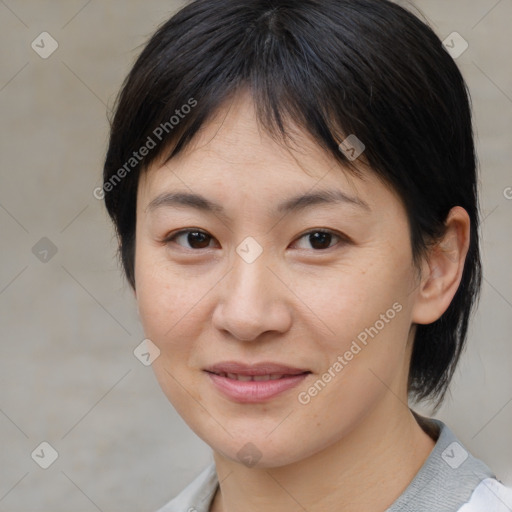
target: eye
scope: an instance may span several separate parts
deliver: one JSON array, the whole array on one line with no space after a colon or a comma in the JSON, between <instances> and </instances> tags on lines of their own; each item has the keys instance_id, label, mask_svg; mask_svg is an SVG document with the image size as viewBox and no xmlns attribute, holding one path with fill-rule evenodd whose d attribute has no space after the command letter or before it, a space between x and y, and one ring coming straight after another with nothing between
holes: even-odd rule
<instances>
[{"instance_id":1,"label":"eye","mask_svg":"<svg viewBox=\"0 0 512 512\"><path fill-rule=\"evenodd\" d=\"M341 241L342 243L347 241L347 237L341 235L334 232L330 230L322 229L323 230L318 229L312 230L304 234L296 240L298 240L297 245L300 241L304 240L305 243L298 247L300 249L308 249L311 247L316 250L323 250L328 249L336 244L331 243L336 240ZM310 244L310 247L306 247L305 244Z\"/></svg>"},{"instance_id":2,"label":"eye","mask_svg":"<svg viewBox=\"0 0 512 512\"><path fill-rule=\"evenodd\" d=\"M300 249L308 249L312 248L316 250L326 250L336 245L336 241L339 243L348 242L347 237L330 230L324 229L315 229L301 235L294 244ZM211 248L210 243L215 240L211 235L204 231L197 229L181 230L166 237L163 242L167 244L172 242L187 249L196 250Z\"/></svg>"},{"instance_id":3,"label":"eye","mask_svg":"<svg viewBox=\"0 0 512 512\"><path fill-rule=\"evenodd\" d=\"M208 248L210 243L214 238L206 232L196 229L188 229L179 231L166 237L164 241L166 243L175 242L179 245L188 249L203 249Z\"/></svg>"}]
</instances>

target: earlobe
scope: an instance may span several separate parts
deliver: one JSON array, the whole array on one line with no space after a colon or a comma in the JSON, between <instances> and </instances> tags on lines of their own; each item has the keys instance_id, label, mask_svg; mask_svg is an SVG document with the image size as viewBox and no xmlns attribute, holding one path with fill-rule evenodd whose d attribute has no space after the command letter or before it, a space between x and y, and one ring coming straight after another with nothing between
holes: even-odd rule
<instances>
[{"instance_id":1,"label":"earlobe","mask_svg":"<svg viewBox=\"0 0 512 512\"><path fill-rule=\"evenodd\" d=\"M413 310L413 322L419 324L430 324L439 319L449 306L459 286L470 241L470 220L466 211L461 207L457 206L450 210L445 223L446 230L442 238L430 250L423 266L421 280Z\"/></svg>"}]
</instances>

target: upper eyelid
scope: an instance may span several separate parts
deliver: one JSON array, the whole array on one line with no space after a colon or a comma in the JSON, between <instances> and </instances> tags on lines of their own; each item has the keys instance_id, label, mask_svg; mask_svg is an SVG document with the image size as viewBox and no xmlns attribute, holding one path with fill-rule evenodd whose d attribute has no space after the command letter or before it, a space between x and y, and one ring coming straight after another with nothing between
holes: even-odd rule
<instances>
[{"instance_id":1,"label":"upper eyelid","mask_svg":"<svg viewBox=\"0 0 512 512\"><path fill-rule=\"evenodd\" d=\"M171 241L177 237L186 234L194 232L194 233L198 233L205 234L209 236L213 239L216 240L216 238L205 230L198 228L187 228L185 229L181 229L164 236L161 241L164 243L170 242Z\"/></svg>"},{"instance_id":2,"label":"upper eyelid","mask_svg":"<svg viewBox=\"0 0 512 512\"><path fill-rule=\"evenodd\" d=\"M164 240L186 233L194 232L198 232L203 233L209 235L213 237L211 234L206 231L200 228L195 228L191 227L193 228L187 228L174 231L166 235L165 234Z\"/></svg>"},{"instance_id":3,"label":"upper eyelid","mask_svg":"<svg viewBox=\"0 0 512 512\"><path fill-rule=\"evenodd\" d=\"M304 236L313 233L319 232L331 234L337 236L341 238L346 237L346 236L339 232L335 230L327 228L312 228L300 234L295 238L297 239L301 238Z\"/></svg>"}]
</instances>

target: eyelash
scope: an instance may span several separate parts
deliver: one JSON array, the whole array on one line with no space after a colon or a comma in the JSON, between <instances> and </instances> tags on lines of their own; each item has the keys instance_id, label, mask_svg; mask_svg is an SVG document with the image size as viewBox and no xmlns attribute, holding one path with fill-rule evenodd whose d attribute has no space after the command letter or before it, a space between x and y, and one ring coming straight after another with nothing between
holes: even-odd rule
<instances>
[{"instance_id":1,"label":"eyelash","mask_svg":"<svg viewBox=\"0 0 512 512\"><path fill-rule=\"evenodd\" d=\"M331 235L339 239L338 243L323 249L311 249L315 252L324 252L338 245L347 243L351 240L347 236L332 230L325 228L321 229L316 229L310 230L304 233L294 240L300 240L309 235L317 233ZM178 231L167 236L162 242L167 245L175 241L175 239L182 235L186 235L192 233L197 233L209 236L211 241L215 238L205 231L198 229L189 228ZM198 252L203 249L197 249L184 247L179 244L181 247L189 251ZM209 246L204 249L210 248Z\"/></svg>"}]
</instances>

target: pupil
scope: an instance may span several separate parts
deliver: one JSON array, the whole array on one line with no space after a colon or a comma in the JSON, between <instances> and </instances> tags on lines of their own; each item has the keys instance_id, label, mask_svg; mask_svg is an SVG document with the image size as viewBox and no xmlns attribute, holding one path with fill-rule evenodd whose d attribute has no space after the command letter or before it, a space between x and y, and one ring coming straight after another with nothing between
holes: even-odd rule
<instances>
[{"instance_id":1,"label":"pupil","mask_svg":"<svg viewBox=\"0 0 512 512\"><path fill-rule=\"evenodd\" d=\"M198 232L190 232L188 235L188 241L191 247L199 248L203 248L208 246L209 242L208 237L209 236L204 233Z\"/></svg>"},{"instance_id":2,"label":"pupil","mask_svg":"<svg viewBox=\"0 0 512 512\"><path fill-rule=\"evenodd\" d=\"M310 239L311 245L315 248L321 248L319 249L327 248L329 247L332 235L329 233L318 232L310 234Z\"/></svg>"}]
</instances>

